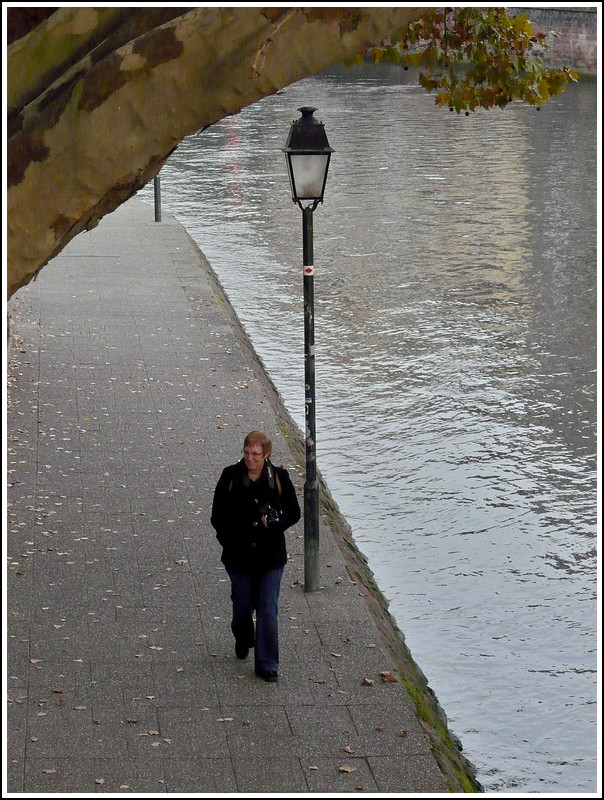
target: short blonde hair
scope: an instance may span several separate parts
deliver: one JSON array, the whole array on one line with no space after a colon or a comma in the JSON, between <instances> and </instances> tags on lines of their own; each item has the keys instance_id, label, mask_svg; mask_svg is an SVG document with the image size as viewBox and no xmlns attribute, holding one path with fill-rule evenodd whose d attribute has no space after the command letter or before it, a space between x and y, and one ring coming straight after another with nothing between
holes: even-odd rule
<instances>
[{"instance_id":1,"label":"short blonde hair","mask_svg":"<svg viewBox=\"0 0 604 800\"><path fill-rule=\"evenodd\" d=\"M248 433L244 441L244 448L249 446L260 445L262 449L264 458L269 458L272 453L272 442L270 437L262 431L255 430Z\"/></svg>"}]
</instances>

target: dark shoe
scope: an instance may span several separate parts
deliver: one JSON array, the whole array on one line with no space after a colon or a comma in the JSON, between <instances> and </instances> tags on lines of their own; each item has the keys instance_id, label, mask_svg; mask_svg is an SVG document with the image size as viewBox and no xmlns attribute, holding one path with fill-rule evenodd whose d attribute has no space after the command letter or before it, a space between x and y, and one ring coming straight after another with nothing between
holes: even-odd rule
<instances>
[{"instance_id":1,"label":"dark shoe","mask_svg":"<svg viewBox=\"0 0 604 800\"><path fill-rule=\"evenodd\" d=\"M260 670L256 670L256 674L264 680L268 682L272 682L277 683L278 681L278 675L277 671L273 671L269 670L268 671Z\"/></svg>"},{"instance_id":2,"label":"dark shoe","mask_svg":"<svg viewBox=\"0 0 604 800\"><path fill-rule=\"evenodd\" d=\"M236 643L235 648L235 652L238 659L244 659L248 657L249 651L249 647L238 643Z\"/></svg>"}]
</instances>

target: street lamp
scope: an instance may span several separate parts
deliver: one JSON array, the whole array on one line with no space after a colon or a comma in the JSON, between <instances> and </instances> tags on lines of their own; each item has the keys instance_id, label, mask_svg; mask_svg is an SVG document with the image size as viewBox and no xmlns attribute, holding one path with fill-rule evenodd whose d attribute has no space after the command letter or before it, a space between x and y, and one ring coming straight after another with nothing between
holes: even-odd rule
<instances>
[{"instance_id":1,"label":"street lamp","mask_svg":"<svg viewBox=\"0 0 604 800\"><path fill-rule=\"evenodd\" d=\"M303 212L303 260L304 316L306 473L304 489L304 549L305 591L316 591L319 587L319 496L316 463L315 367L314 320L313 213L323 196L332 149L329 145L323 124L314 118L313 114L316 109L312 107L300 107L301 118L292 122L285 148L285 153L293 200Z\"/></svg>"}]
</instances>

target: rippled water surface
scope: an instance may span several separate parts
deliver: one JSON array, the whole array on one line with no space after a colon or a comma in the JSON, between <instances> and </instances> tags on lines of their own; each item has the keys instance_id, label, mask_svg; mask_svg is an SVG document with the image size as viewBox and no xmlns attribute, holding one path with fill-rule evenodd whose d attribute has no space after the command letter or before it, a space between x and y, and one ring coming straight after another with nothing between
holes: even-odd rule
<instances>
[{"instance_id":1,"label":"rippled water surface","mask_svg":"<svg viewBox=\"0 0 604 800\"><path fill-rule=\"evenodd\" d=\"M301 82L184 141L161 172L162 206L184 224L209 259L294 419L303 430L302 212L291 202L282 148L299 105L315 105L334 149L324 204L314 214L318 465L369 563L414 656L429 681L487 792L594 792L596 788L596 698L597 676L596 591L596 265L596 84L575 85L539 112L521 105L466 117L438 110L408 74L393 68L338 70ZM140 196L153 203L151 185Z\"/></svg>"}]
</instances>

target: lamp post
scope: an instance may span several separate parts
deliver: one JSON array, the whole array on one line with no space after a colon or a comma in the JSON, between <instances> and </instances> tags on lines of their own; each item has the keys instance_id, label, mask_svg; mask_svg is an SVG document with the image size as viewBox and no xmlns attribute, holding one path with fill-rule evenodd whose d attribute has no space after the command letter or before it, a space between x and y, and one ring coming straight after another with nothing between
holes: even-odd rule
<instances>
[{"instance_id":1,"label":"lamp post","mask_svg":"<svg viewBox=\"0 0 604 800\"><path fill-rule=\"evenodd\" d=\"M304 300L305 416L306 470L304 490L304 553L305 591L316 591L319 587L319 495L316 462L315 366L314 313L313 212L323 197L332 149L329 145L323 124L314 118L315 107L300 107L301 118L292 122L285 148L285 153L293 200L303 212L303 276Z\"/></svg>"},{"instance_id":2,"label":"lamp post","mask_svg":"<svg viewBox=\"0 0 604 800\"><path fill-rule=\"evenodd\" d=\"M154 197L155 217L155 221L157 222L161 221L161 194L160 175L154 176Z\"/></svg>"}]
</instances>

